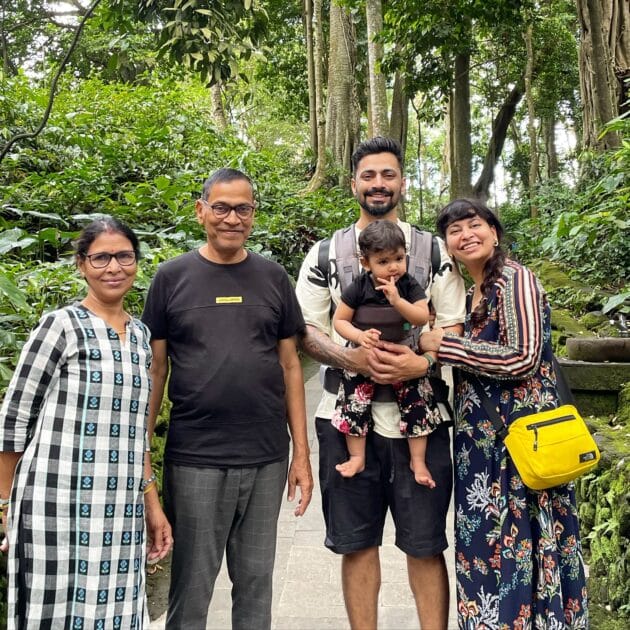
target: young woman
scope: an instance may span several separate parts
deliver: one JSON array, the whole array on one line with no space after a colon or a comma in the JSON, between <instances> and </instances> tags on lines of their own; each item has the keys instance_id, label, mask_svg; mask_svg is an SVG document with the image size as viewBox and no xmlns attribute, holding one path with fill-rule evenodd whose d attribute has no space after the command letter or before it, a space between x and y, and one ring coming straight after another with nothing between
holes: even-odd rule
<instances>
[{"instance_id":1,"label":"young woman","mask_svg":"<svg viewBox=\"0 0 630 630\"><path fill-rule=\"evenodd\" d=\"M81 301L45 315L24 346L0 413L0 499L6 536L1 549L8 552L8 628L142 628L148 617L145 596L146 531L149 540L148 559L159 559L168 553L172 543L171 530L160 506L145 433L145 420L150 387L149 374L151 355L147 328L123 309L123 300L136 276L139 245L135 233L112 217L95 220L83 230L76 244L76 263L87 284L87 296Z\"/></svg>"},{"instance_id":2,"label":"young woman","mask_svg":"<svg viewBox=\"0 0 630 630\"><path fill-rule=\"evenodd\" d=\"M518 628L555 629L588 627L585 576L573 486L563 486L536 492L525 487L501 440L497 436L482 402L486 397L508 426L515 418L557 405L556 377L553 372L549 306L540 284L529 270L506 257L500 246L503 229L495 215L479 201L460 199L448 204L438 216L438 229L444 237L449 254L468 271L474 283L467 296L467 318L464 337L455 337L437 329L422 336L422 350L438 351L438 362L456 367L454 459L455 463L456 559L459 628Z\"/></svg>"}]
</instances>

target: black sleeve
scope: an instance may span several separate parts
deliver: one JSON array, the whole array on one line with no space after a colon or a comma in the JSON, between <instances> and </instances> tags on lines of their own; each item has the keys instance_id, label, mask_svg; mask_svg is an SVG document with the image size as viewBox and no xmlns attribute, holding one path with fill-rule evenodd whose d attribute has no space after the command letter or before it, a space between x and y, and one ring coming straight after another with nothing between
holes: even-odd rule
<instances>
[{"instance_id":1,"label":"black sleeve","mask_svg":"<svg viewBox=\"0 0 630 630\"><path fill-rule=\"evenodd\" d=\"M358 277L342 292L341 299L347 306L354 310L356 310L363 302L363 275Z\"/></svg>"},{"instance_id":2,"label":"black sleeve","mask_svg":"<svg viewBox=\"0 0 630 630\"><path fill-rule=\"evenodd\" d=\"M152 339L166 339L168 335L166 312L166 279L163 272L159 268L149 288L142 315L141 320L150 330Z\"/></svg>"},{"instance_id":3,"label":"black sleeve","mask_svg":"<svg viewBox=\"0 0 630 630\"><path fill-rule=\"evenodd\" d=\"M412 304L420 300L426 299L426 294L423 288L413 276L409 275L408 276L409 283L407 289L408 296L405 298Z\"/></svg>"}]
</instances>

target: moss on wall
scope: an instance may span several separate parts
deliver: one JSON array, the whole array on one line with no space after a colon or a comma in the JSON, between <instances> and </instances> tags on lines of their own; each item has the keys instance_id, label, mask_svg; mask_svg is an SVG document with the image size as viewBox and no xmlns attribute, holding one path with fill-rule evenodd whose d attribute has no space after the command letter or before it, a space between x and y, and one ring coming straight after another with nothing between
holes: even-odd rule
<instances>
[{"instance_id":1,"label":"moss on wall","mask_svg":"<svg viewBox=\"0 0 630 630\"><path fill-rule=\"evenodd\" d=\"M591 418L588 423L595 428L603 459L596 471L579 479L576 484L584 550L589 567L589 598L593 612L591 627L600 629L630 626L630 440L630 382L622 388L618 413L614 418ZM620 620L624 620L622 625L614 625Z\"/></svg>"}]
</instances>

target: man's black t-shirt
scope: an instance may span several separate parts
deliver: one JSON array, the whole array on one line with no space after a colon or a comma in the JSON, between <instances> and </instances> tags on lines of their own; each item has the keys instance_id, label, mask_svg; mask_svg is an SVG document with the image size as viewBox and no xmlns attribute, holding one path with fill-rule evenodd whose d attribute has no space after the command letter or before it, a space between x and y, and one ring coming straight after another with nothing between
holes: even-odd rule
<instances>
[{"instance_id":1,"label":"man's black t-shirt","mask_svg":"<svg viewBox=\"0 0 630 630\"><path fill-rule=\"evenodd\" d=\"M196 251L185 254L165 263L159 268L149 291L142 319L148 326L154 339L166 339L171 368L168 392L172 407L165 459L176 464L194 466L253 466L279 461L288 455L288 441L284 378L277 351L278 341L293 336L305 326L302 315L287 274L281 266L250 251L242 263L223 265L209 262Z\"/></svg>"}]
</instances>

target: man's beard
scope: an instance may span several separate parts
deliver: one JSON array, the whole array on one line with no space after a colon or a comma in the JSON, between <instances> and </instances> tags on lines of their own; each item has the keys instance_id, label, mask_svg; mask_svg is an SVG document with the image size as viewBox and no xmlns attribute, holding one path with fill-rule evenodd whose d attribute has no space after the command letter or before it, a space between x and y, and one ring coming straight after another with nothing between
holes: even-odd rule
<instances>
[{"instance_id":1,"label":"man's beard","mask_svg":"<svg viewBox=\"0 0 630 630\"><path fill-rule=\"evenodd\" d=\"M379 217L387 215L397 204L397 200L394 202L394 195L388 192L384 194L390 194L389 199L380 204L370 204L367 200L369 194L372 194L377 191L369 190L368 193L364 197L362 201L359 201L360 206L370 215L374 217Z\"/></svg>"}]
</instances>

